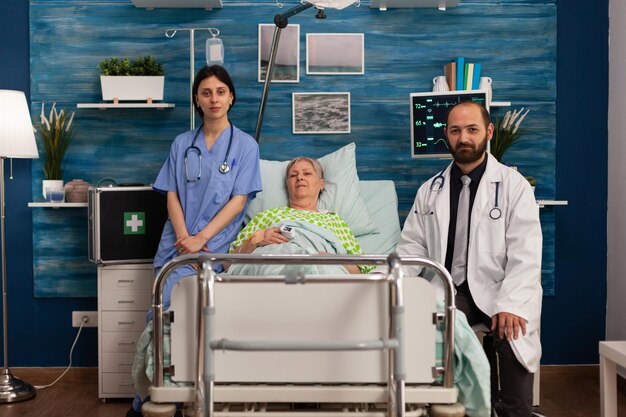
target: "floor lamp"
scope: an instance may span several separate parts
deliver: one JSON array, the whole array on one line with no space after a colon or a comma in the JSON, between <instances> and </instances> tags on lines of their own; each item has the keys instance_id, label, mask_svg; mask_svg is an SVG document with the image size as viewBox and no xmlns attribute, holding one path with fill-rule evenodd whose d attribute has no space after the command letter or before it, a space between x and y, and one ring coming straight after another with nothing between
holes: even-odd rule
<instances>
[{"instance_id":1,"label":"floor lamp","mask_svg":"<svg viewBox=\"0 0 626 417\"><path fill-rule=\"evenodd\" d=\"M4 162L6 158L38 158L37 148L28 105L24 93L20 91L0 90L0 230L2 271L3 341L4 367L0 374L0 403L10 403L28 400L35 397L36 392L33 386L13 376L8 367L7 294L6 267L5 211Z\"/></svg>"}]
</instances>

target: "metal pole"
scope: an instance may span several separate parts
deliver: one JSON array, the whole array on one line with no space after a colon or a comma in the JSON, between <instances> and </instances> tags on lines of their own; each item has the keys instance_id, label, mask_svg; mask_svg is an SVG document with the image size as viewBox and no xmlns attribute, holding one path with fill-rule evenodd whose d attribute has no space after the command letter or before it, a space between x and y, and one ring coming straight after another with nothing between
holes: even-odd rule
<instances>
[{"instance_id":1,"label":"metal pole","mask_svg":"<svg viewBox=\"0 0 626 417\"><path fill-rule=\"evenodd\" d=\"M7 292L6 269L6 251L5 228L5 193L4 170L4 163L5 157L0 157L0 182L1 186L0 191L0 236L2 247L2 253L1 257L2 265L2 292L3 314L3 344L4 368L8 370L8 351L7 310Z\"/></svg>"},{"instance_id":2,"label":"metal pole","mask_svg":"<svg viewBox=\"0 0 626 417\"><path fill-rule=\"evenodd\" d=\"M293 16L313 6L313 4L306 2L308 3L300 4L282 14L275 15L274 22L276 26L273 37L272 42L267 70L260 105L255 132L255 138L258 143L260 140L260 133L264 115L267 98L271 82L273 72L276 53L278 48L281 30L288 25L288 18Z\"/></svg>"},{"instance_id":3,"label":"metal pole","mask_svg":"<svg viewBox=\"0 0 626 417\"><path fill-rule=\"evenodd\" d=\"M193 104L193 99L192 95L193 91L193 85L195 65L194 64L195 51L194 47L195 37L195 29L190 29L190 86L189 90L190 110L190 130L194 130L195 126L195 108Z\"/></svg>"}]
</instances>

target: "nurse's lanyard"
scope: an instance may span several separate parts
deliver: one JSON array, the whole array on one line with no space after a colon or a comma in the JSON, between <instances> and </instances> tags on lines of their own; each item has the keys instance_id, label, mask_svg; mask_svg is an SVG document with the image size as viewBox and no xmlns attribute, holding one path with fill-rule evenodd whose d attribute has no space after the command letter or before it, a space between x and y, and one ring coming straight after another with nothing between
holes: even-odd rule
<instances>
[{"instance_id":1,"label":"nurse's lanyard","mask_svg":"<svg viewBox=\"0 0 626 417\"><path fill-rule=\"evenodd\" d=\"M201 149L195 145L199 134L203 127L204 123L197 129L191 144L185 151L184 156L186 182L197 182L201 179L202 169ZM218 171L222 174L227 174L230 170L230 166L228 163L228 159L232 143L234 129L231 121L229 121L230 127L230 133L228 146L223 163L219 166ZM188 158L190 154L195 154L198 158L198 166L199 168L197 177L193 178L189 178L188 165Z\"/></svg>"}]
</instances>

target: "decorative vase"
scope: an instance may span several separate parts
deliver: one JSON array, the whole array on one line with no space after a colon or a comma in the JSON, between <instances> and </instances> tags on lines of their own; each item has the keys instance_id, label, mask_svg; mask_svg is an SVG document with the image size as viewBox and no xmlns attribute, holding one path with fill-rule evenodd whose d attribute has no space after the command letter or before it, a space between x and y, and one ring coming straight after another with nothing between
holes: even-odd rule
<instances>
[{"instance_id":1,"label":"decorative vase","mask_svg":"<svg viewBox=\"0 0 626 417\"><path fill-rule=\"evenodd\" d=\"M53 196L56 203L64 200L62 194L64 190L63 184L63 180L42 180L42 193L44 200L48 201L52 201ZM58 191L61 193L61 197L59 197ZM56 201L56 200L60 199L60 201Z\"/></svg>"},{"instance_id":2,"label":"decorative vase","mask_svg":"<svg viewBox=\"0 0 626 417\"><path fill-rule=\"evenodd\" d=\"M64 188L65 192L65 198L67 202L81 202L83 203L88 201L88 189L90 184L86 182L81 179L74 179L67 183Z\"/></svg>"}]
</instances>

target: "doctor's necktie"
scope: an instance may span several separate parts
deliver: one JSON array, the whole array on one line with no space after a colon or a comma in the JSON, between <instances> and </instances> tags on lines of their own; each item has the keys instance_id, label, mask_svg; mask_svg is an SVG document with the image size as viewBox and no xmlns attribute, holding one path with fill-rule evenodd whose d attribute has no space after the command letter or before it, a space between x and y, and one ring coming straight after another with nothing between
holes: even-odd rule
<instances>
[{"instance_id":1,"label":"doctor's necktie","mask_svg":"<svg viewBox=\"0 0 626 417\"><path fill-rule=\"evenodd\" d=\"M462 175L461 179L463 186L459 196L458 206L456 220L456 225L454 247L454 254L451 269L451 275L456 286L462 285L466 278L468 233L469 217L470 193L469 185L472 179L466 175Z\"/></svg>"}]
</instances>

